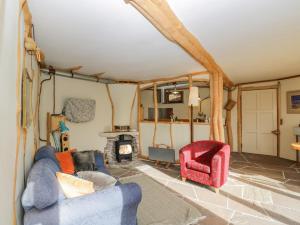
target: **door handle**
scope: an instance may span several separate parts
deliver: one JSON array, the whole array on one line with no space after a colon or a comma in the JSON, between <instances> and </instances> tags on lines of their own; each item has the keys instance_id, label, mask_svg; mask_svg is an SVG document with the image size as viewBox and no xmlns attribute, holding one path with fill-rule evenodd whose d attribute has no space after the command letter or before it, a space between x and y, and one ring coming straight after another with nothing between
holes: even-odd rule
<instances>
[{"instance_id":1,"label":"door handle","mask_svg":"<svg viewBox=\"0 0 300 225\"><path fill-rule=\"evenodd\" d=\"M275 135L279 135L280 134L280 130L278 129L274 130L270 132Z\"/></svg>"}]
</instances>

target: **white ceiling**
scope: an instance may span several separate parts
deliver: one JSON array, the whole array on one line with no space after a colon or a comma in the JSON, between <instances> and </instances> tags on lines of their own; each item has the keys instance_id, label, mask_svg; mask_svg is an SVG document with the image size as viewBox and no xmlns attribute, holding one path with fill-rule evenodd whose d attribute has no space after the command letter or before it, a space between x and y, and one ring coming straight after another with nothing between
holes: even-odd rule
<instances>
[{"instance_id":1,"label":"white ceiling","mask_svg":"<svg viewBox=\"0 0 300 225\"><path fill-rule=\"evenodd\" d=\"M121 0L30 0L29 2L35 28L35 33L38 44L46 54L46 63L61 67L68 67L82 64L84 73L93 73L105 71L105 76L110 78L136 80L152 79L161 77L178 75L190 72L205 70L179 47L169 41L163 36L138 12L130 5ZM179 18L212 55L228 76L235 82L252 81L279 77L300 74L300 0L254 0L250 1L238 0L168 0L169 4Z\"/></svg>"}]
</instances>

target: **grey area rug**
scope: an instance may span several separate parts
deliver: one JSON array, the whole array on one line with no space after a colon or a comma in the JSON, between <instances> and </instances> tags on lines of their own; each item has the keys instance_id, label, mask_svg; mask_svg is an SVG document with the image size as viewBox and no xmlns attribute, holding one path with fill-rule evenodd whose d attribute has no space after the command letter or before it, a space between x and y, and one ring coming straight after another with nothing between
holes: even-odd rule
<instances>
[{"instance_id":1,"label":"grey area rug","mask_svg":"<svg viewBox=\"0 0 300 225\"><path fill-rule=\"evenodd\" d=\"M119 179L123 183L135 182L141 186L142 190L142 201L138 209L138 225L192 225L199 224L199 222L206 218L199 211L199 210L179 196L161 184L144 174L140 174L132 176Z\"/></svg>"},{"instance_id":2,"label":"grey area rug","mask_svg":"<svg viewBox=\"0 0 300 225\"><path fill-rule=\"evenodd\" d=\"M111 167L112 169L119 168L129 169L133 169L138 166L143 165L140 161L135 160L131 161L123 161L125 160L121 161L120 163L110 164L109 163L107 167L110 169Z\"/></svg>"}]
</instances>

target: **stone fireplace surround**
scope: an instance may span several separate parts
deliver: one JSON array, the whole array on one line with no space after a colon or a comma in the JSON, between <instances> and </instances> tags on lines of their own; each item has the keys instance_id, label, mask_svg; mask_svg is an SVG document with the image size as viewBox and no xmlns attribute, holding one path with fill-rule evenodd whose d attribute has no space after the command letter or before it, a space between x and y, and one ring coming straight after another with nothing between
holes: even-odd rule
<instances>
[{"instance_id":1,"label":"stone fireplace surround","mask_svg":"<svg viewBox=\"0 0 300 225\"><path fill-rule=\"evenodd\" d=\"M106 146L104 149L105 161L109 166L112 165L126 165L131 163L131 161L123 160L119 164L116 159L115 148L115 142L119 140L119 136L122 135L128 135L132 137L132 145L133 149L132 156L132 161L136 161L138 153L139 149L138 150L139 142L139 133L136 131L126 131L124 132L106 132L100 133L101 138L102 137L106 137L107 141Z\"/></svg>"}]
</instances>

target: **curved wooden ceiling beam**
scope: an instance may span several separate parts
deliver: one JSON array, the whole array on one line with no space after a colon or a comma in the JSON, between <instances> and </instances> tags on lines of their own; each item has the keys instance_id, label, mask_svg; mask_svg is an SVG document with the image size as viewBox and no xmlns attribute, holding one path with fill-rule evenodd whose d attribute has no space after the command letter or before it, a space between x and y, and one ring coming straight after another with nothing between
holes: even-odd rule
<instances>
[{"instance_id":1,"label":"curved wooden ceiling beam","mask_svg":"<svg viewBox=\"0 0 300 225\"><path fill-rule=\"evenodd\" d=\"M143 84L158 82L167 81L165 82L170 82L170 80L174 80L180 78L188 78L188 76L204 75L209 74L208 71L200 71L196 72L193 72L179 75L175 76L162 77L162 78L146 80L139 81L138 83Z\"/></svg>"},{"instance_id":2,"label":"curved wooden ceiling beam","mask_svg":"<svg viewBox=\"0 0 300 225\"><path fill-rule=\"evenodd\" d=\"M144 16L166 37L171 41L179 45L180 46L197 61L208 70L209 73L213 75L222 75L224 80L224 85L229 87L233 86L233 83L215 61L212 57L195 37L193 34L188 31L173 12L169 6L166 0L127 0L133 6Z\"/></svg>"}]
</instances>

